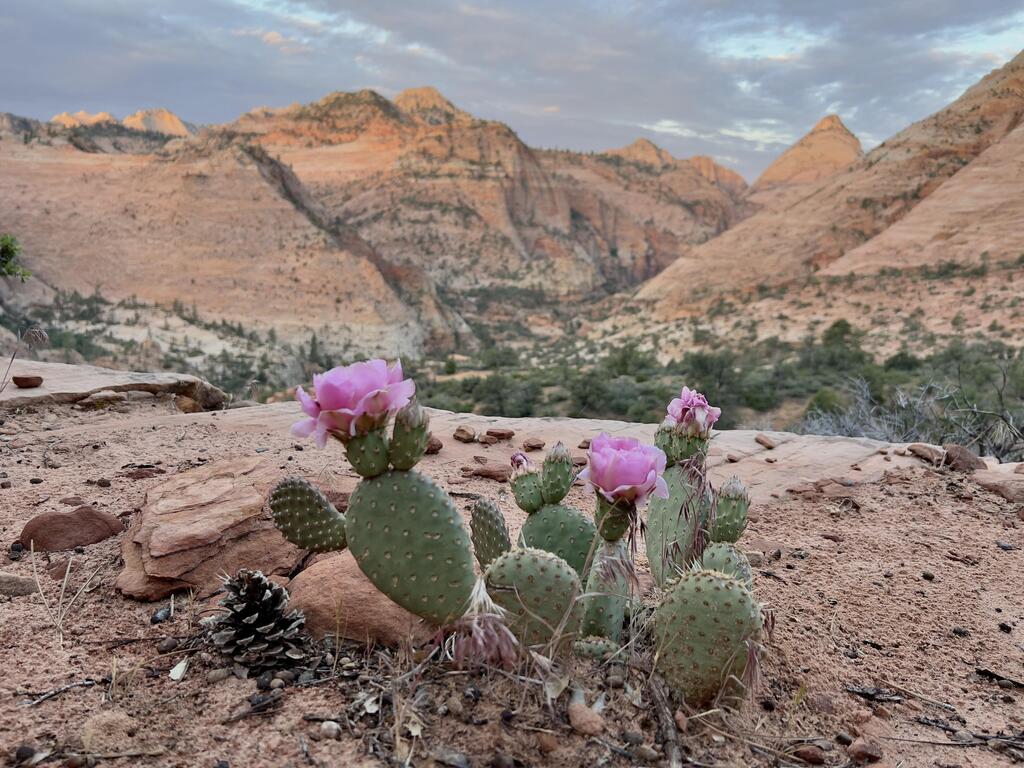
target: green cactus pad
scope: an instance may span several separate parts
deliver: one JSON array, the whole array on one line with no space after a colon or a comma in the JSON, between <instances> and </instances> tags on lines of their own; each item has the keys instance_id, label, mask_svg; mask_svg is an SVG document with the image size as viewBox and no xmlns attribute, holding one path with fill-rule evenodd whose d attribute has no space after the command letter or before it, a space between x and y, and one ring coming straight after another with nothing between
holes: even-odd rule
<instances>
[{"instance_id":1,"label":"green cactus pad","mask_svg":"<svg viewBox=\"0 0 1024 768\"><path fill-rule=\"evenodd\" d=\"M532 469L527 471L519 472L512 477L510 483L517 505L528 514L534 513L544 505L542 490L542 476L539 471Z\"/></svg>"},{"instance_id":2,"label":"green cactus pad","mask_svg":"<svg viewBox=\"0 0 1024 768\"><path fill-rule=\"evenodd\" d=\"M545 504L557 504L563 500L568 493L576 476L576 472L571 455L566 447L560 442L553 447L544 460L542 470L542 494Z\"/></svg>"},{"instance_id":3,"label":"green cactus pad","mask_svg":"<svg viewBox=\"0 0 1024 768\"><path fill-rule=\"evenodd\" d=\"M593 522L578 510L562 505L546 505L526 519L522 527L520 536L524 546L540 549L553 553L564 560L579 574L581 579L586 577L587 564L593 548L596 532Z\"/></svg>"},{"instance_id":4,"label":"green cactus pad","mask_svg":"<svg viewBox=\"0 0 1024 768\"><path fill-rule=\"evenodd\" d=\"M596 499L595 522L597 530L603 539L613 542L619 540L629 529L631 519L636 515L636 509L633 502L620 500L613 504L598 492Z\"/></svg>"},{"instance_id":5,"label":"green cactus pad","mask_svg":"<svg viewBox=\"0 0 1024 768\"><path fill-rule=\"evenodd\" d=\"M582 617L581 584L576 572L563 560L550 552L530 548L512 550L500 556L486 569L485 580L488 594L494 602L506 611L506 624L526 647L549 644L557 636L558 650L567 650L578 635L579 625Z\"/></svg>"},{"instance_id":6,"label":"green cactus pad","mask_svg":"<svg viewBox=\"0 0 1024 768\"><path fill-rule=\"evenodd\" d=\"M480 498L473 507L471 515L471 532L474 551L477 560L482 568L486 569L493 561L511 549L511 542L505 520L500 510L494 502L485 498Z\"/></svg>"},{"instance_id":7,"label":"green cactus pad","mask_svg":"<svg viewBox=\"0 0 1024 768\"><path fill-rule=\"evenodd\" d=\"M279 482L273 489L270 495L269 504L274 522L285 538L299 547L315 552L324 552L342 550L346 547L346 519L314 485L301 478L288 478Z\"/></svg>"},{"instance_id":8,"label":"green cactus pad","mask_svg":"<svg viewBox=\"0 0 1024 768\"><path fill-rule=\"evenodd\" d=\"M722 542L723 543L713 543L706 547L700 560L695 562L694 568L698 570L716 571L737 579L750 591L753 587L753 574L751 566L746 556L731 544Z\"/></svg>"},{"instance_id":9,"label":"green cactus pad","mask_svg":"<svg viewBox=\"0 0 1024 768\"><path fill-rule=\"evenodd\" d=\"M723 542L734 543L739 540L747 525L750 500L746 490L738 478L731 478L717 495L715 515L709 525L709 539L713 542Z\"/></svg>"},{"instance_id":10,"label":"green cactus pad","mask_svg":"<svg viewBox=\"0 0 1024 768\"><path fill-rule=\"evenodd\" d=\"M396 416L391 440L388 446L388 457L395 470L411 470L424 456L429 438L429 420L423 408L413 401L400 410Z\"/></svg>"},{"instance_id":11,"label":"green cactus pad","mask_svg":"<svg viewBox=\"0 0 1024 768\"><path fill-rule=\"evenodd\" d=\"M468 605L475 582L470 542L459 513L446 493L428 478L415 471L390 471L378 477L362 481L350 498L346 529L349 547L362 571L377 587L394 601L413 613L437 625L444 625L462 616Z\"/></svg>"},{"instance_id":12,"label":"green cactus pad","mask_svg":"<svg viewBox=\"0 0 1024 768\"><path fill-rule=\"evenodd\" d=\"M655 435L655 445L666 454L667 462L670 467L698 456L702 459L707 454L709 439L704 437L690 436L680 431L675 426L663 425L657 431Z\"/></svg>"},{"instance_id":13,"label":"green cactus pad","mask_svg":"<svg viewBox=\"0 0 1024 768\"><path fill-rule=\"evenodd\" d=\"M387 471L389 459L388 454L388 441L384 428L373 430L364 435L349 438L346 444L346 458L359 475L365 478L373 478Z\"/></svg>"},{"instance_id":14,"label":"green cactus pad","mask_svg":"<svg viewBox=\"0 0 1024 768\"><path fill-rule=\"evenodd\" d=\"M690 707L698 708L708 705L733 678L742 679L748 660L748 641L758 642L763 623L760 607L750 592L737 580L712 571L696 571L683 574L666 592L654 615L654 635L656 646L656 667L670 685L681 695Z\"/></svg>"},{"instance_id":15,"label":"green cactus pad","mask_svg":"<svg viewBox=\"0 0 1024 768\"><path fill-rule=\"evenodd\" d=\"M616 542L602 541L599 547L589 574L584 601L585 610L581 631L582 636L604 637L616 643L620 643L627 604L631 598L631 587L628 575L631 564L626 542L620 539Z\"/></svg>"},{"instance_id":16,"label":"green cactus pad","mask_svg":"<svg viewBox=\"0 0 1024 768\"><path fill-rule=\"evenodd\" d=\"M652 575L658 586L663 586L679 573L688 568L695 555L695 542L698 529L706 525L712 503L709 495L699 496L700 479L695 468L676 464L663 474L669 490L668 499L650 497L646 538L646 548Z\"/></svg>"},{"instance_id":17,"label":"green cactus pad","mask_svg":"<svg viewBox=\"0 0 1024 768\"><path fill-rule=\"evenodd\" d=\"M603 637L588 636L576 642L573 647L574 653L581 658L587 658L599 660L606 660L618 652L621 647L618 643Z\"/></svg>"}]
</instances>

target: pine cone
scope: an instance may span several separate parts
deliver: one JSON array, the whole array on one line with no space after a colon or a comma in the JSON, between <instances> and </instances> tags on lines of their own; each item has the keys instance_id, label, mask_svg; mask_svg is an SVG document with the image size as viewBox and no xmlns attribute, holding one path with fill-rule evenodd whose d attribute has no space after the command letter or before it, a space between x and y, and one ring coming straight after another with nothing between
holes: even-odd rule
<instances>
[{"instance_id":1,"label":"pine cone","mask_svg":"<svg viewBox=\"0 0 1024 768\"><path fill-rule=\"evenodd\" d=\"M272 669L287 666L305 657L303 629L305 618L299 610L286 613L289 596L284 588L270 581L259 571L240 570L235 577L225 577L223 582L227 593L220 603L227 611L218 618L213 639L218 648L237 663L253 669Z\"/></svg>"}]
</instances>

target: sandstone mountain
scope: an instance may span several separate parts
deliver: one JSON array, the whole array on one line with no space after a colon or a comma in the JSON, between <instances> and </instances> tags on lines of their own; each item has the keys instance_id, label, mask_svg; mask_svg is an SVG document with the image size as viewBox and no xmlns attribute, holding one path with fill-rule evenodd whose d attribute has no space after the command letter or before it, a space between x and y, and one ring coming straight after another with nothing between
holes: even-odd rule
<instances>
[{"instance_id":1,"label":"sandstone mountain","mask_svg":"<svg viewBox=\"0 0 1024 768\"><path fill-rule=\"evenodd\" d=\"M196 133L196 127L183 121L176 114L166 109L158 108L138 111L124 118L121 122L125 127L140 131L146 131L165 134L170 136L185 137Z\"/></svg>"},{"instance_id":2,"label":"sandstone mountain","mask_svg":"<svg viewBox=\"0 0 1024 768\"><path fill-rule=\"evenodd\" d=\"M898 133L846 168L819 182L803 185L803 192L777 208L768 207L681 258L641 288L639 298L654 303L656 315L663 318L687 316L717 292L750 289L758 285L779 285L805 278L829 266L831 272L844 272L844 257L901 220L962 169L1006 137L1020 124L1024 111L1024 52L1000 69L993 71L947 107ZM700 273L707 290L702 298L680 288L691 284L693 273ZM899 268L901 253L894 252L890 267ZM966 179L984 180L981 172Z\"/></svg>"},{"instance_id":3,"label":"sandstone mountain","mask_svg":"<svg viewBox=\"0 0 1024 768\"><path fill-rule=\"evenodd\" d=\"M837 115L828 115L820 120L813 129L772 163L755 182L752 189L759 190L778 185L808 184L822 180L847 167L863 155L859 140L850 132Z\"/></svg>"},{"instance_id":4,"label":"sandstone mountain","mask_svg":"<svg viewBox=\"0 0 1024 768\"><path fill-rule=\"evenodd\" d=\"M71 128L81 126L90 126L105 123L117 123L116 117L107 112L101 112L93 114L82 110L73 113L63 112L51 118L50 122L54 123L66 128Z\"/></svg>"}]
</instances>

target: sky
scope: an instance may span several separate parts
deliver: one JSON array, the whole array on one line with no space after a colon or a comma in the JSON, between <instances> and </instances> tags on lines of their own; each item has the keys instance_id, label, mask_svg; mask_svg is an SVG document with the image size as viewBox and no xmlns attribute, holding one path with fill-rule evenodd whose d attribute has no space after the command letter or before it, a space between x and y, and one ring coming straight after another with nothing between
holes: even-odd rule
<instances>
[{"instance_id":1,"label":"sky","mask_svg":"<svg viewBox=\"0 0 1024 768\"><path fill-rule=\"evenodd\" d=\"M507 122L530 146L606 150L645 136L680 157L704 153L752 178L826 114L837 112L867 148L947 104L971 84L1024 49L1024 8L1020 0L657 0L518 0L514 2L443 0L1 0L0 15L0 110L45 120L64 110L108 111L120 118L140 108L167 107L195 124L226 122L255 107L314 101L331 92L372 88L389 97L407 87L433 85L459 107L479 117Z\"/></svg>"}]
</instances>

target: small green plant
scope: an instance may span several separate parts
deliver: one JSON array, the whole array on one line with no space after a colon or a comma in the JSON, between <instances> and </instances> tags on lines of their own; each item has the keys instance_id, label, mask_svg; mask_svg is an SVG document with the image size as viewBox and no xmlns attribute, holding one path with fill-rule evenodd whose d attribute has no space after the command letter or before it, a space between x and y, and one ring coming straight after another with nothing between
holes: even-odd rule
<instances>
[{"instance_id":1,"label":"small green plant","mask_svg":"<svg viewBox=\"0 0 1024 768\"><path fill-rule=\"evenodd\" d=\"M17 238L10 234L0 234L0 276L17 278L24 282L32 275L20 262L22 247Z\"/></svg>"}]
</instances>

